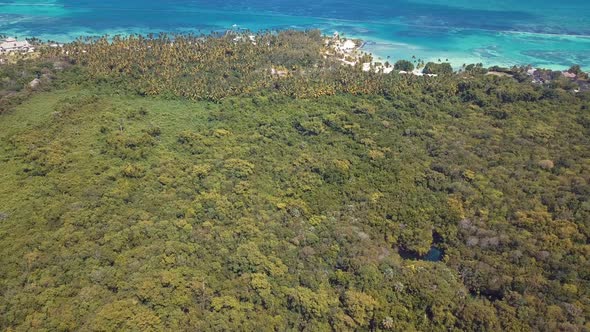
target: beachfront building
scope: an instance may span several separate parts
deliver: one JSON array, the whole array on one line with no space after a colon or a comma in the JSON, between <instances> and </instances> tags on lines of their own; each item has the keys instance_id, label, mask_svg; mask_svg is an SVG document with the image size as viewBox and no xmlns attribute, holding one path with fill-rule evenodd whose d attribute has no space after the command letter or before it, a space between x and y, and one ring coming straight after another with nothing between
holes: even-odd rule
<instances>
[{"instance_id":1,"label":"beachfront building","mask_svg":"<svg viewBox=\"0 0 590 332\"><path fill-rule=\"evenodd\" d=\"M357 47L355 42L351 40L347 40L340 46L340 50L347 53L352 51L356 49Z\"/></svg>"},{"instance_id":2,"label":"beachfront building","mask_svg":"<svg viewBox=\"0 0 590 332\"><path fill-rule=\"evenodd\" d=\"M0 42L0 54L3 54L13 52L31 52L35 49L30 44L29 42L25 40L23 41L19 41L14 38L6 38L6 39Z\"/></svg>"}]
</instances>

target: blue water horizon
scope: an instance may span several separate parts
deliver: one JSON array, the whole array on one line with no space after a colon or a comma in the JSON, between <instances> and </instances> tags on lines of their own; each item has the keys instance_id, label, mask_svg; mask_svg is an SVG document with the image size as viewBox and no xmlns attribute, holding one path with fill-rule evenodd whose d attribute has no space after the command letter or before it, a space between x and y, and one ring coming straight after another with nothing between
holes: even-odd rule
<instances>
[{"instance_id":1,"label":"blue water horizon","mask_svg":"<svg viewBox=\"0 0 590 332\"><path fill-rule=\"evenodd\" d=\"M366 40L365 51L373 53L378 61L418 58L427 61L449 60L456 67L471 63L506 66L523 65L554 69L565 69L574 64L590 70L590 1L575 0L560 3L544 0L515 1L511 0L477 1L456 0L451 3L440 0L367 0L363 2L347 0L287 0L261 1L227 0L222 3L202 0L171 0L167 1L145 0L116 1L112 0L3 0L0 4L0 33L21 38L32 37L63 42L71 41L80 36L91 36L125 34L172 33L211 33L236 28L258 31L288 29L318 29L329 35L337 31L343 36Z\"/></svg>"}]
</instances>

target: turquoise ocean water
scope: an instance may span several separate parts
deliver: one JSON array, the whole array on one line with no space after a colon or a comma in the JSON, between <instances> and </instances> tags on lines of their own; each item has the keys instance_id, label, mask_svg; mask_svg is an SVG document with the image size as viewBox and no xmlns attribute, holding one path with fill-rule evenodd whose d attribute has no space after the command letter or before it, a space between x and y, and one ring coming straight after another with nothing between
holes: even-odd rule
<instances>
[{"instance_id":1,"label":"turquoise ocean water","mask_svg":"<svg viewBox=\"0 0 590 332\"><path fill-rule=\"evenodd\" d=\"M271 30L290 28L302 29L317 28L329 34L337 31L346 36L362 38L367 42L365 49L383 59L409 59L413 56L425 60L449 60L456 66L466 63L482 62L487 65L532 65L545 68L562 69L574 64L580 64L585 70L590 70L590 0L551 1L543 0L457 0L453 1L433 0L298 0L228 0L224 1L180 0L0 0L0 34L64 41L69 41L81 35L127 34L132 33L183 32L206 33L230 29Z\"/></svg>"}]
</instances>

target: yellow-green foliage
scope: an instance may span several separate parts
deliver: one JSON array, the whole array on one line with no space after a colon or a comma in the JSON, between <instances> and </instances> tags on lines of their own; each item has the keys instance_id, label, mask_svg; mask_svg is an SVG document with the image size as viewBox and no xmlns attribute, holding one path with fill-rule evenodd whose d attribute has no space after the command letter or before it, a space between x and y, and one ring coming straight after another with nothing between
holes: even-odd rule
<instances>
[{"instance_id":1,"label":"yellow-green foliage","mask_svg":"<svg viewBox=\"0 0 590 332\"><path fill-rule=\"evenodd\" d=\"M343 302L345 309L347 313L355 322L359 326L367 326L367 325L373 317L374 311L377 306L377 302L370 296L361 292L353 290L347 290L344 295Z\"/></svg>"},{"instance_id":2,"label":"yellow-green foliage","mask_svg":"<svg viewBox=\"0 0 590 332\"><path fill-rule=\"evenodd\" d=\"M229 159L224 162L224 167L228 170L231 175L240 178L245 178L253 173L255 168L254 164L244 160L240 159Z\"/></svg>"},{"instance_id":3,"label":"yellow-green foliage","mask_svg":"<svg viewBox=\"0 0 590 332\"><path fill-rule=\"evenodd\" d=\"M6 109L0 116L0 330L71 331L351 331L478 331L585 330L590 312L588 279L590 247L589 98L585 93L571 94L560 87L540 87L504 78L478 76L426 78L366 73L317 59L322 40L315 34L286 33L261 36L257 47L225 38L168 40L163 36L145 41L138 37L66 46L73 56L53 55L75 63L41 91L22 92L21 99L0 103ZM29 62L5 69L11 78L37 70L39 63ZM279 79L265 76L270 65L287 67L292 75ZM444 253L442 259L425 260L435 246Z\"/></svg>"}]
</instances>

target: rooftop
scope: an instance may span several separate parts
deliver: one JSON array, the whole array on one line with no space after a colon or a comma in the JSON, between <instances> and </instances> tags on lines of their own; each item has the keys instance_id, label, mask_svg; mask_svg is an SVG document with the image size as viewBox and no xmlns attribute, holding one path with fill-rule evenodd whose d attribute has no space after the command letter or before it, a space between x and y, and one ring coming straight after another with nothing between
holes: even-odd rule
<instances>
[{"instance_id":1,"label":"rooftop","mask_svg":"<svg viewBox=\"0 0 590 332\"><path fill-rule=\"evenodd\" d=\"M27 51L32 48L28 41L24 40L23 41L19 41L14 38L7 38L3 41L0 41L0 52L20 51Z\"/></svg>"}]
</instances>

